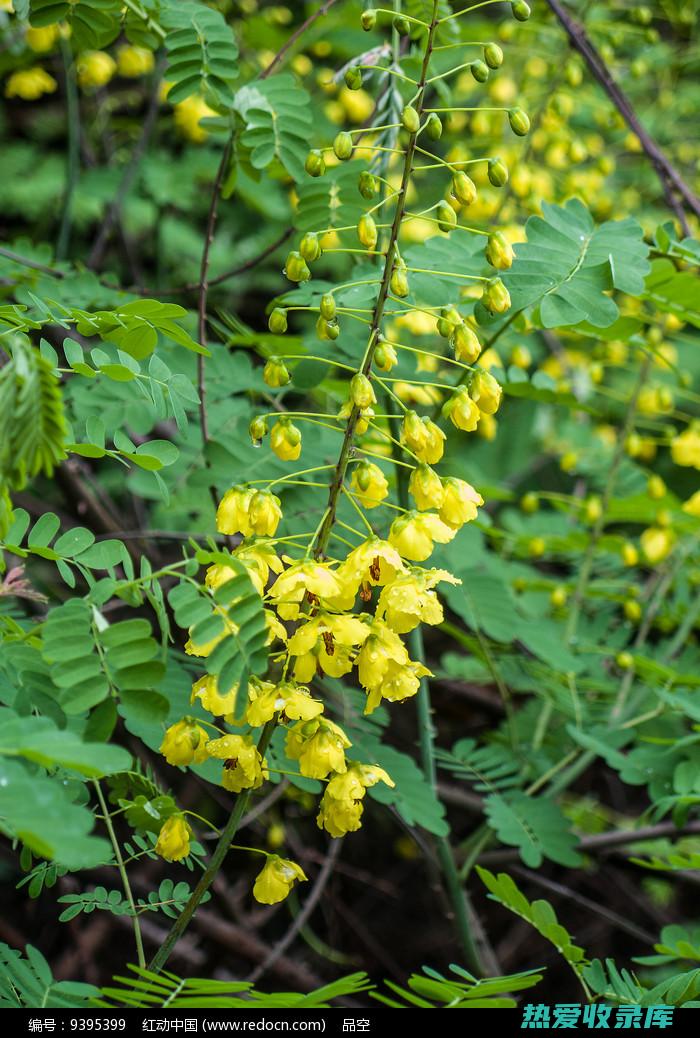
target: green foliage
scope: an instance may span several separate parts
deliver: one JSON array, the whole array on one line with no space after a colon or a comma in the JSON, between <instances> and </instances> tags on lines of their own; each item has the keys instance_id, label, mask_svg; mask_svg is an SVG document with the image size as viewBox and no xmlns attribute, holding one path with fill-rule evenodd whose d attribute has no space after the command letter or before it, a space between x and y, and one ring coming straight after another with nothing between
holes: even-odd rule
<instances>
[{"instance_id":1,"label":"green foliage","mask_svg":"<svg viewBox=\"0 0 700 1038\"><path fill-rule=\"evenodd\" d=\"M39 950L29 944L26 949L26 957L6 944L0 943L0 1008L55 1009L87 1009L97 992L95 987L88 984L54 980L50 966Z\"/></svg>"},{"instance_id":2,"label":"green foliage","mask_svg":"<svg viewBox=\"0 0 700 1038\"><path fill-rule=\"evenodd\" d=\"M250 676L264 673L267 660L266 642L268 633L261 598L253 586L246 570L236 559L221 553L206 553L201 559L229 567L235 575L212 593L191 581L184 580L171 590L168 597L179 625L189 629L193 646L205 646L214 641L216 645L207 657L206 667L209 673L216 676L220 690L225 694L237 686L239 696L245 696Z\"/></svg>"},{"instance_id":3,"label":"green foliage","mask_svg":"<svg viewBox=\"0 0 700 1038\"><path fill-rule=\"evenodd\" d=\"M254 170L266 169L275 159L297 181L306 180L304 165L312 123L308 93L299 87L291 76L285 73L246 86L237 92L235 107L246 125L239 142L250 152L250 162Z\"/></svg>"},{"instance_id":4,"label":"green foliage","mask_svg":"<svg viewBox=\"0 0 700 1038\"><path fill-rule=\"evenodd\" d=\"M100 885L85 893L64 895L58 898L59 903L68 905L59 916L59 922L67 922L82 913L88 914L96 910L108 911L114 915L134 917L147 912L160 912L171 918L176 918L183 908L191 893L190 885L182 880L176 884L169 878L162 881L158 889L150 892L147 899L139 898L136 902L136 910L132 909L129 901L119 889L108 890ZM202 899L202 903L208 901L211 895L207 893Z\"/></svg>"},{"instance_id":5,"label":"green foliage","mask_svg":"<svg viewBox=\"0 0 700 1038\"><path fill-rule=\"evenodd\" d=\"M552 943L577 975L581 973L586 963L584 950L573 943L573 939L558 919L549 902L542 900L531 902L524 896L510 876L502 872L496 876L484 868L478 866L477 871L490 893L490 897L529 923L547 940Z\"/></svg>"},{"instance_id":6,"label":"green foliage","mask_svg":"<svg viewBox=\"0 0 700 1038\"><path fill-rule=\"evenodd\" d=\"M32 25L41 27L65 21L70 25L73 40L78 49L99 49L111 43L120 31L118 18L121 7L119 0L82 0L79 4L68 0L29 0L30 21Z\"/></svg>"},{"instance_id":7,"label":"green foliage","mask_svg":"<svg viewBox=\"0 0 700 1038\"><path fill-rule=\"evenodd\" d=\"M542 217L532 216L526 225L527 243L517 247L517 264L504 277L516 310L537 306L537 322L544 328L576 325L586 321L597 328L610 326L618 317L618 306L605 294L612 288L635 295L642 293L649 266L647 260L648 248L643 240L641 227L632 219L605 223L597 227L585 205L579 199L572 199L563 207L544 204Z\"/></svg>"},{"instance_id":8,"label":"green foliage","mask_svg":"<svg viewBox=\"0 0 700 1038\"><path fill-rule=\"evenodd\" d=\"M44 358L23 337L15 336L6 342L9 359L0 370L0 486L12 490L22 489L29 479L42 472L50 477L55 466L65 455L66 424L62 398L58 381ZM6 532L0 521L0 534Z\"/></svg>"},{"instance_id":9,"label":"green foliage","mask_svg":"<svg viewBox=\"0 0 700 1038\"><path fill-rule=\"evenodd\" d=\"M104 987L94 1005L110 1008L147 1008L166 1007L174 1009L194 1008L211 1009L243 1009L247 1008L270 1009L278 1008L313 1009L328 1008L333 1000L359 994L372 987L365 973L356 973L327 985L309 994L283 993L264 994L256 990L252 984L246 982L222 981L205 978L181 978L167 970L157 974L129 965L133 975L114 977L121 987Z\"/></svg>"},{"instance_id":10,"label":"green foliage","mask_svg":"<svg viewBox=\"0 0 700 1038\"><path fill-rule=\"evenodd\" d=\"M227 106L233 102L232 80L236 79L238 50L233 33L220 12L193 2L168 5L164 21L167 31L164 42L168 57L166 79L173 84L169 91L171 103L179 102L195 93L207 93L216 105Z\"/></svg>"},{"instance_id":11,"label":"green foliage","mask_svg":"<svg viewBox=\"0 0 700 1038\"><path fill-rule=\"evenodd\" d=\"M378 991L371 992L371 997L391 1008L451 1008L462 1009L471 1008L486 1009L515 1008L518 1002L511 996L513 992L525 990L542 981L542 974L535 970L505 977L478 979L454 964L449 967L455 977L446 977L427 967L423 967L423 974L413 974L408 981L408 990L390 981L385 981L385 985L392 991L390 996Z\"/></svg>"},{"instance_id":12,"label":"green foliage","mask_svg":"<svg viewBox=\"0 0 700 1038\"><path fill-rule=\"evenodd\" d=\"M581 857L576 851L577 839L570 831L563 813L556 803L544 797L533 797L523 792L515 791L506 795L493 794L486 798L484 805L490 827L494 830L502 843L518 847L523 863L532 868L539 867L545 857L564 866L575 867L581 864Z\"/></svg>"}]
</instances>

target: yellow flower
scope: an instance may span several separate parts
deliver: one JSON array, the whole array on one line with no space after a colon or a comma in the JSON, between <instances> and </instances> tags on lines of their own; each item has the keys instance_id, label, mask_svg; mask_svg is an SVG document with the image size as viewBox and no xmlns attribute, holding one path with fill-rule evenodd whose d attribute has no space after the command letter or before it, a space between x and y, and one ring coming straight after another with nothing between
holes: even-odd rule
<instances>
[{"instance_id":1,"label":"yellow flower","mask_svg":"<svg viewBox=\"0 0 700 1038\"><path fill-rule=\"evenodd\" d=\"M280 715L279 719L282 724L290 719L308 721L322 713L324 708L322 703L312 698L307 688L290 682L284 682L278 685L267 682L259 682L250 686L251 701L246 712L247 723L253 727L259 727L271 720L276 714Z\"/></svg>"},{"instance_id":2,"label":"yellow flower","mask_svg":"<svg viewBox=\"0 0 700 1038\"><path fill-rule=\"evenodd\" d=\"M364 508L371 509L379 506L389 493L388 483L381 469L376 464L363 461L355 465L352 472L350 485L353 492Z\"/></svg>"},{"instance_id":3,"label":"yellow flower","mask_svg":"<svg viewBox=\"0 0 700 1038\"><path fill-rule=\"evenodd\" d=\"M426 464L422 463L413 469L408 486L409 491L419 510L437 509L441 507L444 497L444 488L441 480L437 473Z\"/></svg>"},{"instance_id":4,"label":"yellow flower","mask_svg":"<svg viewBox=\"0 0 700 1038\"><path fill-rule=\"evenodd\" d=\"M275 640L279 640L286 641L287 637L287 632L284 626L271 609L263 609L268 632L266 643L268 645L272 644Z\"/></svg>"},{"instance_id":5,"label":"yellow flower","mask_svg":"<svg viewBox=\"0 0 700 1038\"><path fill-rule=\"evenodd\" d=\"M97 50L83 51L76 60L77 81L82 88L98 88L107 84L112 78L116 70L116 64L113 58L106 52Z\"/></svg>"},{"instance_id":6,"label":"yellow flower","mask_svg":"<svg viewBox=\"0 0 700 1038\"><path fill-rule=\"evenodd\" d=\"M377 617L383 619L398 634L407 633L422 623L437 625L443 621L443 610L436 593L433 589L438 582L445 581L458 585L461 581L445 570L421 570L417 569L399 576L382 590L377 605Z\"/></svg>"},{"instance_id":7,"label":"yellow flower","mask_svg":"<svg viewBox=\"0 0 700 1038\"><path fill-rule=\"evenodd\" d=\"M185 718L169 727L166 731L160 749L167 762L174 766L187 766L193 763L200 764L206 760L208 755L207 745L208 741L207 732L193 720Z\"/></svg>"},{"instance_id":8,"label":"yellow flower","mask_svg":"<svg viewBox=\"0 0 700 1038\"><path fill-rule=\"evenodd\" d=\"M491 414L482 413L476 432L479 437L488 441L494 440L497 434L498 422Z\"/></svg>"},{"instance_id":9,"label":"yellow flower","mask_svg":"<svg viewBox=\"0 0 700 1038\"><path fill-rule=\"evenodd\" d=\"M58 27L55 23L44 27L29 27L26 32L25 39L27 46L35 52L40 53L51 50L58 37Z\"/></svg>"},{"instance_id":10,"label":"yellow flower","mask_svg":"<svg viewBox=\"0 0 700 1038\"><path fill-rule=\"evenodd\" d=\"M376 537L370 537L350 552L339 569L339 576L357 592L359 587L363 593L363 597L368 597L365 592L368 587L386 584L405 568L397 548L387 541Z\"/></svg>"},{"instance_id":11,"label":"yellow flower","mask_svg":"<svg viewBox=\"0 0 700 1038\"><path fill-rule=\"evenodd\" d=\"M286 898L297 881L306 881L307 877L299 865L290 860L284 859L277 855L269 855L263 868L257 877L253 889L254 898L260 903L272 905L280 902Z\"/></svg>"},{"instance_id":12,"label":"yellow flower","mask_svg":"<svg viewBox=\"0 0 700 1038\"><path fill-rule=\"evenodd\" d=\"M386 623L377 616L371 624L370 633L359 653L357 659L359 682L366 688L372 688L381 684L385 672L390 661L403 665L410 661L406 647L396 632Z\"/></svg>"},{"instance_id":13,"label":"yellow flower","mask_svg":"<svg viewBox=\"0 0 700 1038\"><path fill-rule=\"evenodd\" d=\"M280 617L284 620L293 620L299 616L299 605L306 596L310 604L328 603L347 600L348 594L338 574L331 569L329 564L310 561L301 561L293 564L277 578L269 593ZM350 605L354 599L352 594Z\"/></svg>"},{"instance_id":14,"label":"yellow flower","mask_svg":"<svg viewBox=\"0 0 700 1038\"><path fill-rule=\"evenodd\" d=\"M411 511L393 521L389 534L389 541L399 552L403 558L419 562L426 560L433 551L434 543L447 543L455 537L456 529L446 524L437 514L429 512L421 513Z\"/></svg>"},{"instance_id":15,"label":"yellow flower","mask_svg":"<svg viewBox=\"0 0 700 1038\"><path fill-rule=\"evenodd\" d=\"M360 828L363 809L363 800L366 789L381 781L393 788L395 784L384 770L375 765L364 765L352 763L345 773L334 775L328 783L324 792L317 817L317 826L337 838Z\"/></svg>"},{"instance_id":16,"label":"yellow flower","mask_svg":"<svg viewBox=\"0 0 700 1038\"><path fill-rule=\"evenodd\" d=\"M621 554L622 560L625 566L630 567L636 566L639 561L639 554L635 545L630 542L623 543L621 550Z\"/></svg>"},{"instance_id":17,"label":"yellow flower","mask_svg":"<svg viewBox=\"0 0 700 1038\"><path fill-rule=\"evenodd\" d=\"M39 66L34 67L12 73L8 79L5 88L5 96L10 98L15 96L29 101L35 100L45 94L52 93L57 89L57 82L49 73Z\"/></svg>"},{"instance_id":18,"label":"yellow flower","mask_svg":"<svg viewBox=\"0 0 700 1038\"><path fill-rule=\"evenodd\" d=\"M700 469L700 422L693 422L681 433L674 437L671 443L671 453L674 463L680 466L689 467Z\"/></svg>"},{"instance_id":19,"label":"yellow flower","mask_svg":"<svg viewBox=\"0 0 700 1038\"><path fill-rule=\"evenodd\" d=\"M431 464L437 463L442 458L445 435L428 417L420 418L416 412L410 410L404 417L400 433L401 442L407 446L419 460Z\"/></svg>"},{"instance_id":20,"label":"yellow flower","mask_svg":"<svg viewBox=\"0 0 700 1038\"><path fill-rule=\"evenodd\" d=\"M208 106L202 97L193 95L174 105L174 119L175 125L181 135L194 143L203 143L209 135L207 130L200 126L200 119L216 116L216 112Z\"/></svg>"},{"instance_id":21,"label":"yellow flower","mask_svg":"<svg viewBox=\"0 0 700 1038\"><path fill-rule=\"evenodd\" d=\"M364 435L367 431L370 421L374 418L375 412L371 406L362 409L355 425L355 431L358 436ZM352 401L347 400L341 407L338 413L338 417L345 420L348 420L354 408Z\"/></svg>"},{"instance_id":22,"label":"yellow flower","mask_svg":"<svg viewBox=\"0 0 700 1038\"><path fill-rule=\"evenodd\" d=\"M700 518L700 491L697 491L683 504L682 509L684 512L696 518Z\"/></svg>"},{"instance_id":23,"label":"yellow flower","mask_svg":"<svg viewBox=\"0 0 700 1038\"><path fill-rule=\"evenodd\" d=\"M259 753L251 737L238 735L228 735L209 742L207 748L208 756L224 760L222 784L227 790L238 793L245 789L254 789L259 787L268 776L267 764Z\"/></svg>"},{"instance_id":24,"label":"yellow flower","mask_svg":"<svg viewBox=\"0 0 700 1038\"><path fill-rule=\"evenodd\" d=\"M345 749L352 745L344 731L336 724L325 718L319 718L308 722L301 722L294 726L288 733L285 746L287 755L291 760L298 760L300 773L308 778L325 779L330 772L342 773L346 770Z\"/></svg>"},{"instance_id":25,"label":"yellow flower","mask_svg":"<svg viewBox=\"0 0 700 1038\"><path fill-rule=\"evenodd\" d=\"M418 692L421 677L430 673L422 664L411 661L405 646L395 631L380 619L373 621L371 634L358 654L358 679L368 693L365 714L371 713L384 698L395 701L404 699Z\"/></svg>"},{"instance_id":26,"label":"yellow flower","mask_svg":"<svg viewBox=\"0 0 700 1038\"><path fill-rule=\"evenodd\" d=\"M126 78L138 78L151 72L154 67L154 54L146 48L130 45L124 45L118 48L117 57L117 66L119 74Z\"/></svg>"},{"instance_id":27,"label":"yellow flower","mask_svg":"<svg viewBox=\"0 0 700 1038\"><path fill-rule=\"evenodd\" d=\"M374 111L375 103L374 98L363 89L351 90L344 86L340 91L338 96L338 100L342 105L349 120L354 124L359 125L365 123L370 117Z\"/></svg>"},{"instance_id":28,"label":"yellow flower","mask_svg":"<svg viewBox=\"0 0 700 1038\"><path fill-rule=\"evenodd\" d=\"M219 691L216 677L212 675L204 675L193 684L191 694L191 702L199 701L204 709L219 717L231 714L235 705L239 686L234 686L229 692L222 695Z\"/></svg>"},{"instance_id":29,"label":"yellow flower","mask_svg":"<svg viewBox=\"0 0 700 1038\"><path fill-rule=\"evenodd\" d=\"M272 428L270 435L270 447L280 460L297 460L301 453L302 439L300 430L286 417L277 421Z\"/></svg>"},{"instance_id":30,"label":"yellow flower","mask_svg":"<svg viewBox=\"0 0 700 1038\"><path fill-rule=\"evenodd\" d=\"M460 387L447 402L443 409L443 414L450 419L454 426L464 431L472 431L476 429L482 413L476 403L472 400L466 387Z\"/></svg>"},{"instance_id":31,"label":"yellow flower","mask_svg":"<svg viewBox=\"0 0 700 1038\"><path fill-rule=\"evenodd\" d=\"M263 594L269 578L270 571L279 574L283 569L283 562L276 553L273 542L258 540L250 544L243 544L234 550L233 556L244 565L252 582L258 593ZM205 582L207 587L214 590L231 580L237 575L232 567L221 564L216 564L209 567L206 574Z\"/></svg>"},{"instance_id":32,"label":"yellow flower","mask_svg":"<svg viewBox=\"0 0 700 1038\"><path fill-rule=\"evenodd\" d=\"M675 542L675 538L672 532L660 527L651 527L643 531L640 540L640 545L646 561L652 565L656 565L669 555Z\"/></svg>"},{"instance_id":33,"label":"yellow flower","mask_svg":"<svg viewBox=\"0 0 700 1038\"><path fill-rule=\"evenodd\" d=\"M401 701L416 694L420 687L420 679L425 676L431 676L431 671L419 662L410 661L402 665L390 660L384 672L384 678L381 685L368 690L368 695L364 714L370 714L378 707L383 699L393 702Z\"/></svg>"},{"instance_id":34,"label":"yellow flower","mask_svg":"<svg viewBox=\"0 0 700 1038\"><path fill-rule=\"evenodd\" d=\"M216 518L216 525L218 532L228 535L239 533L246 537L251 535L252 531L250 519L250 505L254 493L252 489L239 486L234 486L225 493L217 509Z\"/></svg>"},{"instance_id":35,"label":"yellow flower","mask_svg":"<svg viewBox=\"0 0 700 1038\"><path fill-rule=\"evenodd\" d=\"M191 828L182 815L172 815L164 824L161 829L154 849L157 854L168 861L179 861L187 857L190 852L190 846Z\"/></svg>"},{"instance_id":36,"label":"yellow flower","mask_svg":"<svg viewBox=\"0 0 700 1038\"><path fill-rule=\"evenodd\" d=\"M493 414L497 411L500 405L502 393L502 387L494 377L487 371L478 371L472 380L469 390L469 394L482 413Z\"/></svg>"},{"instance_id":37,"label":"yellow flower","mask_svg":"<svg viewBox=\"0 0 700 1038\"><path fill-rule=\"evenodd\" d=\"M337 615L321 612L309 621L299 627L289 639L287 650L290 656L297 656L294 668L295 679L302 681L310 681L319 670L333 677L339 677L351 671L354 656L353 649L363 644L369 633L369 628L357 617L345 615Z\"/></svg>"},{"instance_id":38,"label":"yellow flower","mask_svg":"<svg viewBox=\"0 0 700 1038\"><path fill-rule=\"evenodd\" d=\"M250 502L249 513L250 525L254 534L260 536L274 536L282 516L279 498L268 490L259 490L254 493Z\"/></svg>"},{"instance_id":39,"label":"yellow flower","mask_svg":"<svg viewBox=\"0 0 700 1038\"><path fill-rule=\"evenodd\" d=\"M484 504L483 498L471 485L460 479L448 476L444 481L444 499L439 511L439 518L449 526L458 528L477 517L477 509Z\"/></svg>"},{"instance_id":40,"label":"yellow flower","mask_svg":"<svg viewBox=\"0 0 700 1038\"><path fill-rule=\"evenodd\" d=\"M442 394L439 389L419 383L402 381L396 381L393 385L393 391L400 400L407 404L415 404L427 406L440 403L442 399Z\"/></svg>"}]
</instances>

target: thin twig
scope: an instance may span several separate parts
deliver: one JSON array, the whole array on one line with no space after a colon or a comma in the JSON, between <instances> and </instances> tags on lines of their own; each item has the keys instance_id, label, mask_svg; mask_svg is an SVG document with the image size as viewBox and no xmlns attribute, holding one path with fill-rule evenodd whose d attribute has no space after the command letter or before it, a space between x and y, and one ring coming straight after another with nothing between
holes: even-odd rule
<instances>
[{"instance_id":1,"label":"thin twig","mask_svg":"<svg viewBox=\"0 0 700 1038\"><path fill-rule=\"evenodd\" d=\"M161 58L157 67L153 83L153 90L141 131L129 161L124 170L113 201L105 215L101 228L87 259L86 266L92 270L100 265L114 226L120 218L123 206L150 141L156 123L160 105L159 92L160 81L165 60Z\"/></svg>"},{"instance_id":2,"label":"thin twig","mask_svg":"<svg viewBox=\"0 0 700 1038\"><path fill-rule=\"evenodd\" d=\"M573 18L559 0L547 0L549 6L567 33L572 45L583 57L594 75L638 139L645 153L651 162L661 183L665 199L678 218L685 235L689 236L690 230L683 209L676 196L680 198L690 211L700 218L700 201L650 135L640 121L631 103L616 81L599 52L588 35L584 26Z\"/></svg>"},{"instance_id":3,"label":"thin twig","mask_svg":"<svg viewBox=\"0 0 700 1038\"><path fill-rule=\"evenodd\" d=\"M295 30L262 73L260 78L265 79L273 72L276 67L284 58L288 51L294 44L320 17L325 15L338 0L325 0L315 12L311 15Z\"/></svg>"}]
</instances>

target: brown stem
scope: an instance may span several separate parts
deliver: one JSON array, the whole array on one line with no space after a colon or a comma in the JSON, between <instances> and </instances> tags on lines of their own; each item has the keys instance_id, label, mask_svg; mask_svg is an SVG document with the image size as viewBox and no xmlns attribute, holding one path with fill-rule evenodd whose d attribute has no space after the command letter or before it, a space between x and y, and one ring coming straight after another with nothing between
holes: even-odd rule
<instances>
[{"instance_id":1,"label":"brown stem","mask_svg":"<svg viewBox=\"0 0 700 1038\"><path fill-rule=\"evenodd\" d=\"M288 51L299 38L322 16L324 16L338 0L325 0L316 11L303 22L288 39L261 74L260 78L265 79L273 72L277 65L281 62Z\"/></svg>"},{"instance_id":2,"label":"brown stem","mask_svg":"<svg viewBox=\"0 0 700 1038\"><path fill-rule=\"evenodd\" d=\"M395 261L396 245L406 205L406 196L412 170L417 134L411 133L406 149L401 185L396 196L396 207L388 244L379 294L375 305L364 362L360 370L366 377L370 372L384 311ZM319 530L314 548L315 558L323 557L335 518L338 501L350 457L356 426L362 410L354 404L350 413L339 456L330 485L325 518ZM428 68L433 49L434 37L438 22L435 9L428 34L418 86L415 108L419 115L422 113Z\"/></svg>"},{"instance_id":3,"label":"brown stem","mask_svg":"<svg viewBox=\"0 0 700 1038\"><path fill-rule=\"evenodd\" d=\"M582 55L594 76L603 88L631 129L637 136L645 153L656 171L667 203L677 216L686 237L690 234L682 203L700 219L700 201L650 135L640 121L630 101L618 84L582 24L574 19L559 0L547 0L549 6L567 33L572 46ZM680 196L682 204L676 196Z\"/></svg>"}]
</instances>

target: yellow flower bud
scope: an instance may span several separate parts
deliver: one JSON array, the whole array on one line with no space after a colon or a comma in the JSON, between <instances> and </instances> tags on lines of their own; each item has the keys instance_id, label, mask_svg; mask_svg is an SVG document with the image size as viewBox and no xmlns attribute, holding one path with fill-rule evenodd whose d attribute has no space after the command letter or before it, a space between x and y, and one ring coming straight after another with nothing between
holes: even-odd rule
<instances>
[{"instance_id":1,"label":"yellow flower bud","mask_svg":"<svg viewBox=\"0 0 700 1038\"><path fill-rule=\"evenodd\" d=\"M168 818L160 830L158 838L154 848L155 852L167 861L173 862L182 860L190 854L190 846L191 828L182 815L177 814Z\"/></svg>"},{"instance_id":2,"label":"yellow flower bud","mask_svg":"<svg viewBox=\"0 0 700 1038\"><path fill-rule=\"evenodd\" d=\"M482 370L477 372L472 379L469 389L469 394L476 404L481 412L487 414L494 414L499 408L502 395L502 387L490 373Z\"/></svg>"},{"instance_id":3,"label":"yellow flower bud","mask_svg":"<svg viewBox=\"0 0 700 1038\"><path fill-rule=\"evenodd\" d=\"M644 530L640 538L640 544L645 560L651 565L655 565L662 561L669 555L673 548L675 540L673 533L669 530L656 526Z\"/></svg>"},{"instance_id":4,"label":"yellow flower bud","mask_svg":"<svg viewBox=\"0 0 700 1038\"><path fill-rule=\"evenodd\" d=\"M450 344L454 352L455 358L462 363L473 364L478 358L481 351L481 345L476 334L470 326L461 320L455 327L450 337Z\"/></svg>"},{"instance_id":5,"label":"yellow flower bud","mask_svg":"<svg viewBox=\"0 0 700 1038\"><path fill-rule=\"evenodd\" d=\"M480 410L476 403L472 400L466 387L460 387L447 402L443 409L443 414L448 417L455 427L468 432L476 429L481 416Z\"/></svg>"},{"instance_id":6,"label":"yellow flower bud","mask_svg":"<svg viewBox=\"0 0 700 1038\"><path fill-rule=\"evenodd\" d=\"M350 394L353 404L358 408L363 409L372 406L377 402L375 393L371 383L367 376L362 373L357 373L352 378L350 384Z\"/></svg>"},{"instance_id":7,"label":"yellow flower bud","mask_svg":"<svg viewBox=\"0 0 700 1038\"><path fill-rule=\"evenodd\" d=\"M302 438L300 430L287 418L282 418L276 422L271 431L270 440L271 447L276 456L282 460L297 460L301 454Z\"/></svg>"},{"instance_id":8,"label":"yellow flower bud","mask_svg":"<svg viewBox=\"0 0 700 1038\"><path fill-rule=\"evenodd\" d=\"M439 518L450 527L457 528L476 518L478 508L484 504L483 498L469 483L454 477L448 477L443 481L444 491L444 499L439 511Z\"/></svg>"},{"instance_id":9,"label":"yellow flower bud","mask_svg":"<svg viewBox=\"0 0 700 1038\"><path fill-rule=\"evenodd\" d=\"M500 270L505 269L509 269L512 265L514 258L514 253L512 247L501 231L497 231L489 235L488 241L485 252L486 259L490 265Z\"/></svg>"},{"instance_id":10,"label":"yellow flower bud","mask_svg":"<svg viewBox=\"0 0 700 1038\"><path fill-rule=\"evenodd\" d=\"M358 221L357 230L358 238L361 244L369 250L374 250L377 244L378 238L378 231L374 220L370 214L363 214Z\"/></svg>"},{"instance_id":11,"label":"yellow flower bud","mask_svg":"<svg viewBox=\"0 0 700 1038\"><path fill-rule=\"evenodd\" d=\"M371 509L379 506L388 495L388 483L381 469L376 464L363 461L353 467L351 478L351 489L364 508Z\"/></svg>"},{"instance_id":12,"label":"yellow flower bud","mask_svg":"<svg viewBox=\"0 0 700 1038\"><path fill-rule=\"evenodd\" d=\"M438 510L442 504L444 496L444 489L440 478L436 472L424 462L413 468L409 482L408 489L416 504L418 509L423 511L431 509Z\"/></svg>"},{"instance_id":13,"label":"yellow flower bud","mask_svg":"<svg viewBox=\"0 0 700 1038\"><path fill-rule=\"evenodd\" d=\"M508 311L511 305L511 299L508 291L500 278L495 278L488 282L484 290L482 297L483 304L490 313L495 314L502 314Z\"/></svg>"},{"instance_id":14,"label":"yellow flower bud","mask_svg":"<svg viewBox=\"0 0 700 1038\"><path fill-rule=\"evenodd\" d=\"M279 498L268 490L260 490L253 493L249 503L249 520L252 533L261 536L274 536L282 516Z\"/></svg>"},{"instance_id":15,"label":"yellow flower bud","mask_svg":"<svg viewBox=\"0 0 700 1038\"><path fill-rule=\"evenodd\" d=\"M270 357L265 364L263 371L263 379L266 385L272 388L278 388L287 385L291 380L291 376L286 366L283 361L276 357Z\"/></svg>"},{"instance_id":16,"label":"yellow flower bud","mask_svg":"<svg viewBox=\"0 0 700 1038\"><path fill-rule=\"evenodd\" d=\"M207 732L193 720L186 718L172 725L166 730L160 750L168 763L174 766L187 766L193 763L202 764L207 758Z\"/></svg>"},{"instance_id":17,"label":"yellow flower bud","mask_svg":"<svg viewBox=\"0 0 700 1038\"><path fill-rule=\"evenodd\" d=\"M81 52L76 61L76 71L78 84L84 88L98 88L107 84L112 78L116 70L116 63L110 55L103 51L92 50Z\"/></svg>"}]
</instances>

